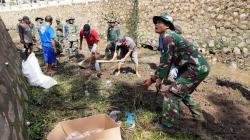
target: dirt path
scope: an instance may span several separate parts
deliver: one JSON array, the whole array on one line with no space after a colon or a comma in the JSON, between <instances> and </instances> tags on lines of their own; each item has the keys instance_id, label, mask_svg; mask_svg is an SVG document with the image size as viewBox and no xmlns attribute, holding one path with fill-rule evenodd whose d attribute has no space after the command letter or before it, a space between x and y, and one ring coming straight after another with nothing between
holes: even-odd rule
<instances>
[{"instance_id":1,"label":"dirt path","mask_svg":"<svg viewBox=\"0 0 250 140\"><path fill-rule=\"evenodd\" d=\"M199 101L204 115L207 121L207 124L203 126L203 130L207 133L207 137L204 139L231 139L246 140L250 139L250 95L250 72L237 69L232 69L228 66L224 64L219 63L211 65L211 72L207 79L201 84L193 94L193 98L198 101ZM125 66L125 73L118 77L110 76L111 72L107 72L102 78L117 82L122 81L132 86L126 88L136 87L136 83L140 83L144 79L148 78L150 74L153 74L158 63L158 56L157 52L152 52L142 49L144 50L140 50L140 71L143 78L139 79L134 75L132 69L128 67L132 67L131 63ZM193 132L197 132L197 127L191 119L191 115L186 107L182 104L181 106L183 111L183 117L180 125L184 130ZM115 68L114 64L105 64L104 71L109 71L110 68ZM139 92L145 92L143 88L142 91L136 91ZM132 91L127 90L128 93ZM154 91L154 88L150 89Z\"/></svg>"}]
</instances>

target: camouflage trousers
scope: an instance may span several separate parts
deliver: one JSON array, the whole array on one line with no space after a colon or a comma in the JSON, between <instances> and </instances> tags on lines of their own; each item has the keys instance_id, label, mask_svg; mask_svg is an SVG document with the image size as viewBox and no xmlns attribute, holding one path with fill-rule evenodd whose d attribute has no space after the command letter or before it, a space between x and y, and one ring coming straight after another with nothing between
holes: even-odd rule
<instances>
[{"instance_id":1,"label":"camouflage trousers","mask_svg":"<svg viewBox=\"0 0 250 140\"><path fill-rule=\"evenodd\" d=\"M58 35L57 39L59 43L63 46L64 40L64 38L59 36Z\"/></svg>"},{"instance_id":2,"label":"camouflage trousers","mask_svg":"<svg viewBox=\"0 0 250 140\"><path fill-rule=\"evenodd\" d=\"M207 76L209 72L209 69L207 72L200 74L197 77L197 72L192 71L188 70L183 73L173 82L171 84L167 91L164 93L163 110L162 124L168 127L172 127L177 124L180 117L180 111L179 104L181 101L188 107L194 118L195 119L200 119L199 117L203 116L202 115L198 110L200 105L193 100L192 101L191 94L195 89Z\"/></svg>"},{"instance_id":3,"label":"camouflage trousers","mask_svg":"<svg viewBox=\"0 0 250 140\"><path fill-rule=\"evenodd\" d=\"M70 57L78 54L78 42L74 42L68 41L66 45L65 52L66 55Z\"/></svg>"}]
</instances>

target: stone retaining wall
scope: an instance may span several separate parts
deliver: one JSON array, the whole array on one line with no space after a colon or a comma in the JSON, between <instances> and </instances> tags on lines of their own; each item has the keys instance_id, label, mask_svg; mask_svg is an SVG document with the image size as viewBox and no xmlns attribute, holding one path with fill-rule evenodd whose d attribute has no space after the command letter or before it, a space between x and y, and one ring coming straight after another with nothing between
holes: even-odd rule
<instances>
[{"instance_id":1,"label":"stone retaining wall","mask_svg":"<svg viewBox=\"0 0 250 140\"><path fill-rule=\"evenodd\" d=\"M5 27L1 18L0 19L0 53L1 51L0 58L0 140L27 140L27 131L25 127L24 113L25 109L25 100L28 99L26 91L26 84L25 80L22 75L21 70L20 59L15 46L11 39L11 38Z\"/></svg>"},{"instance_id":2,"label":"stone retaining wall","mask_svg":"<svg viewBox=\"0 0 250 140\"><path fill-rule=\"evenodd\" d=\"M152 16L161 14L164 11L168 11L173 16L175 23L180 25L183 28L184 34L187 38L191 39L198 45L205 47L222 47L226 46L235 47L237 46L241 48L249 47L250 43L250 0L206 0L139 0L139 24L138 28L139 42L143 42L153 40L155 44L157 40L157 36L154 32L154 26L152 22ZM107 27L106 22L103 20L106 15L110 15L112 12L121 21L121 25L125 33L127 33L129 27L131 27L129 19L133 10L133 2L136 0L127 0L123 1L113 0L101 2L95 2L87 4L79 4L71 6L67 6L51 7L34 10L18 12L8 12L0 13L8 28L14 28L18 18L24 15L28 15L33 19L37 16L44 16L49 14L55 17L61 17L64 21L67 16L72 15L76 17L76 23L81 26L88 21L96 27L100 33L104 35Z\"/></svg>"}]
</instances>

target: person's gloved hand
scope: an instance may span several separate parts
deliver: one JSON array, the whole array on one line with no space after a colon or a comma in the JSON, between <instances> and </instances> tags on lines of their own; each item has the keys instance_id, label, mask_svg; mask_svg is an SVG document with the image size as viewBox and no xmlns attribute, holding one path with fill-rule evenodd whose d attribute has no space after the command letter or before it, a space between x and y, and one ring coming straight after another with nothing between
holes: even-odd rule
<instances>
[{"instance_id":1,"label":"person's gloved hand","mask_svg":"<svg viewBox=\"0 0 250 140\"><path fill-rule=\"evenodd\" d=\"M161 79L157 79L156 81L156 85L155 86L158 94L159 91L160 93L160 91L162 87L162 80Z\"/></svg>"}]
</instances>

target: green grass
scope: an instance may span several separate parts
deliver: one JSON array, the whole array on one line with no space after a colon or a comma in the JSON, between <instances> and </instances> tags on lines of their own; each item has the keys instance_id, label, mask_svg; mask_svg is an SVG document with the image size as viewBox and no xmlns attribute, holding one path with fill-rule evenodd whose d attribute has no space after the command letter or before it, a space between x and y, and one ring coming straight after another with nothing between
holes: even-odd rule
<instances>
[{"instance_id":1,"label":"green grass","mask_svg":"<svg viewBox=\"0 0 250 140\"><path fill-rule=\"evenodd\" d=\"M28 110L26 118L30 123L29 129L29 135L31 140L35 140L46 139L47 134L49 133L58 122L68 119L72 119L103 113L108 113L111 108L114 107L118 108L122 113L118 119L124 122L126 119L124 113L127 111L131 111L136 113L136 128L131 129L125 125L122 126L122 135L125 140L191 140L196 138L186 132L178 133L174 136L171 136L156 130L150 121L153 117L157 116L158 112L153 111L151 103L142 102L148 97L141 92L140 88L131 86L124 83L116 83L109 87L106 84L106 80L98 79L93 75L89 77L84 77L79 68L71 64L63 63L58 74L53 77L60 83L48 90L44 90L36 87L30 87L29 95ZM86 97L84 92L87 89L91 96Z\"/></svg>"}]
</instances>

